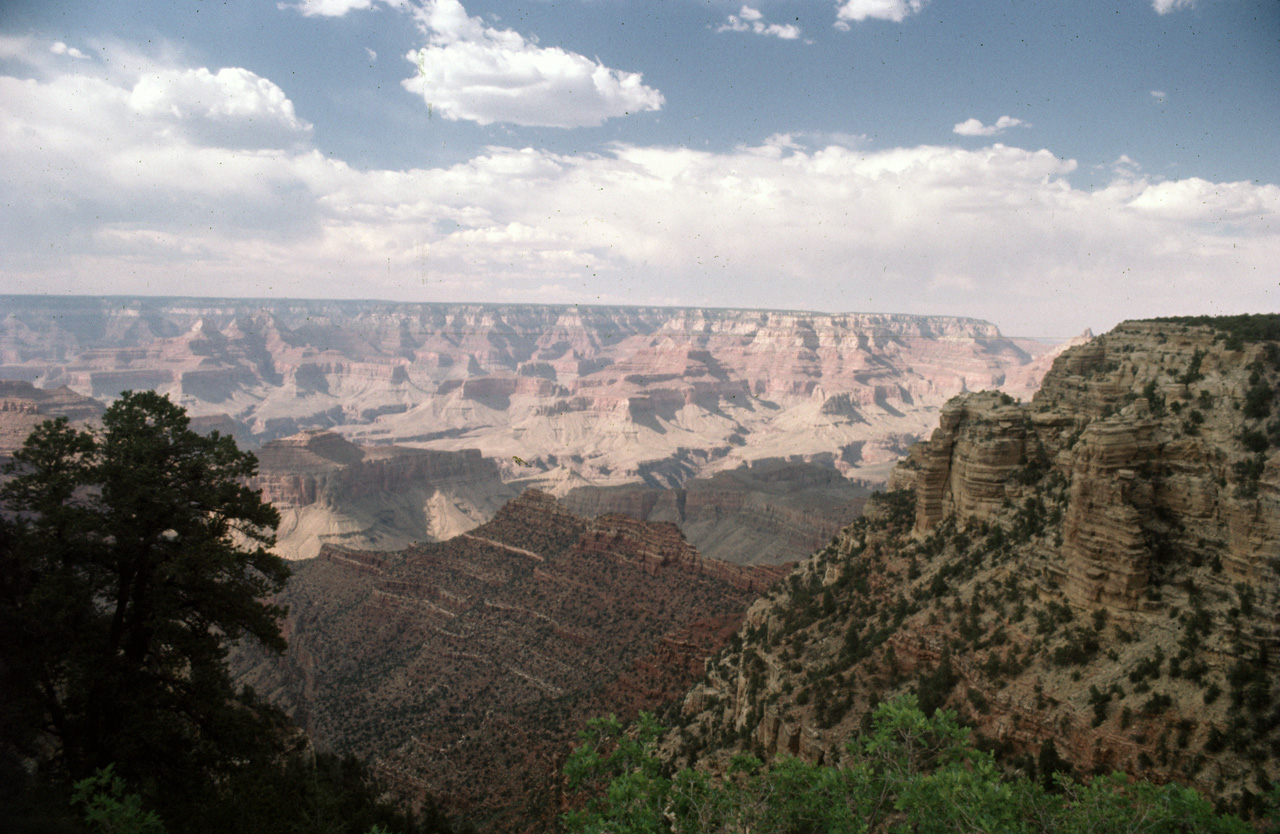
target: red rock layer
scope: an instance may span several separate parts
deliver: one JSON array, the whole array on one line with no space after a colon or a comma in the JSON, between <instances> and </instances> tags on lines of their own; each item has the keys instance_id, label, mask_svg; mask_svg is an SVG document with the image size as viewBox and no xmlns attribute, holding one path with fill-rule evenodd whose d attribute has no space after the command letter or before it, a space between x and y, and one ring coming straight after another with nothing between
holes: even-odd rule
<instances>
[{"instance_id":1,"label":"red rock layer","mask_svg":"<svg viewBox=\"0 0 1280 834\"><path fill-rule=\"evenodd\" d=\"M744 567L702 559L671 524L652 524L616 515L588 521L568 513L548 494L531 491L505 506L492 521L452 540L396 553L365 554L328 547L319 559L300 563L281 602L289 604L289 653L280 663L244 654L238 658L241 679L293 712L322 745L375 758L381 771L409 796L426 789L453 809L479 815L513 815L530 803L551 809L552 780L577 730L594 714L654 708L684 691L702 672L702 659L728 639L750 600L784 572L781 568Z\"/></svg>"}]
</instances>

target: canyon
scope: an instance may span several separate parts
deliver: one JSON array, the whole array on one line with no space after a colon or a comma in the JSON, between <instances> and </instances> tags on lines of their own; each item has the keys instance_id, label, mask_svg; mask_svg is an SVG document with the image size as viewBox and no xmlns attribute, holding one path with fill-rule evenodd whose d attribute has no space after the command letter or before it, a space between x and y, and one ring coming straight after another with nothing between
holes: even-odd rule
<instances>
[{"instance_id":1,"label":"canyon","mask_svg":"<svg viewBox=\"0 0 1280 834\"><path fill-rule=\"evenodd\" d=\"M106 409L100 402L64 387L44 390L24 381L0 379L0 466L9 461L14 450L18 449L37 426L48 420L64 418L74 425L83 426L98 420Z\"/></svg>"},{"instance_id":2,"label":"canyon","mask_svg":"<svg viewBox=\"0 0 1280 834\"><path fill-rule=\"evenodd\" d=\"M1119 770L1159 782L1180 781L1248 817L1280 773L1280 680L1276 659L1280 602L1280 317L1260 316L1127 323L1060 356L1029 405L994 391L961 395L942 409L937 429L894 469L887 492L870 500L865 513L750 609L739 633L706 665L706 676L675 711L666 750L671 761L721 769L735 750L838 762L845 742L865 727L877 702L914 691L927 709L950 706L1008 766L1033 776L1048 767L1082 775Z\"/></svg>"},{"instance_id":3,"label":"canyon","mask_svg":"<svg viewBox=\"0 0 1280 834\"><path fill-rule=\"evenodd\" d=\"M804 559L831 539L844 525L860 515L871 490L820 464L766 460L686 481L682 487L660 489L641 484L606 487L576 487L560 498L563 505L574 513L589 517L610 513L624 514L637 519L675 523L703 556L741 564L780 564Z\"/></svg>"},{"instance_id":4,"label":"canyon","mask_svg":"<svg viewBox=\"0 0 1280 834\"><path fill-rule=\"evenodd\" d=\"M47 415L92 422L106 400L128 387L154 387L185 404L199 428L233 434L260 457L256 486L281 510L280 549L300 562L284 595L290 651L281 659L242 645L231 658L241 680L297 718L320 745L369 758L400 797L437 797L448 809L500 829L538 830L564 806L556 775L576 731L593 715L657 709L670 728L663 747L667 763L723 771L738 751L835 763L881 701L910 691L926 709L951 707L1007 768L1042 777L1121 770L1150 780L1183 782L1247 817L1280 774L1280 400L1280 320L1273 316L1126 322L1105 335L1056 346L1006 338L986 323L958 318L639 308L3 297L0 421L6 444Z\"/></svg>"},{"instance_id":5,"label":"canyon","mask_svg":"<svg viewBox=\"0 0 1280 834\"><path fill-rule=\"evenodd\" d=\"M853 480L879 484L908 446L930 429L939 407L956 392L999 388L1016 397L1030 396L1061 345L1004 337L992 324L959 317L646 307L418 304L360 301L0 296L0 377L110 400L126 389L150 388L168 395L194 417L218 422L244 445L256 446L307 430L328 429L360 444L390 444L453 452L474 448L498 462L503 480L563 495L575 487L637 483L666 488L766 459L817 463Z\"/></svg>"},{"instance_id":6,"label":"canyon","mask_svg":"<svg viewBox=\"0 0 1280 834\"><path fill-rule=\"evenodd\" d=\"M718 649L736 628L748 604L785 573L784 567L735 565L701 557L673 525L608 514L588 521L567 511L548 493L528 489L484 524L451 539L392 552L355 551L325 544L316 558L298 563L281 601L290 607L284 630L290 646L282 659L243 645L232 659L240 680L288 711L320 745L372 759L379 774L405 798L432 796L452 812L501 826L554 817L557 773L571 740L589 717L608 712L632 715L677 698L700 676L704 657Z\"/></svg>"},{"instance_id":7,"label":"canyon","mask_svg":"<svg viewBox=\"0 0 1280 834\"><path fill-rule=\"evenodd\" d=\"M1003 337L990 323L955 317L636 307L422 304L290 300L0 296L0 376L31 394L13 398L0 449L16 447L35 424L36 395L110 400L129 388L154 388L185 407L195 429L229 434L260 457L259 485L282 513L277 552L291 559L313 558L324 544L383 550L448 539L487 520L503 503L530 486L558 495L581 514L616 513L676 523L703 554L740 563L781 563L804 558L856 515L871 487L882 484L894 462L928 430L945 399L960 391L989 387L1029 396L1063 345Z\"/></svg>"},{"instance_id":8,"label":"canyon","mask_svg":"<svg viewBox=\"0 0 1280 834\"><path fill-rule=\"evenodd\" d=\"M475 527L492 517L518 491L502 482L497 465L474 449L451 452L382 445L358 445L329 430L308 430L287 438L267 442L256 451L260 473L249 483L281 513L275 552L289 559L315 558L326 543L357 550L399 550L414 543L446 540Z\"/></svg>"}]
</instances>

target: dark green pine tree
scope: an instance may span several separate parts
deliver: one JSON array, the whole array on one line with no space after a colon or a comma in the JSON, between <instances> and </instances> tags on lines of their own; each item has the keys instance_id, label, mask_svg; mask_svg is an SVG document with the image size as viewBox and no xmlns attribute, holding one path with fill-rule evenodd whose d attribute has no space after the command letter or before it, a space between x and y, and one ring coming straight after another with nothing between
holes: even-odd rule
<instances>
[{"instance_id":1,"label":"dark green pine tree","mask_svg":"<svg viewBox=\"0 0 1280 834\"><path fill-rule=\"evenodd\" d=\"M225 662L229 643L249 635L278 650L285 646L277 623L283 609L268 601L290 575L287 563L270 552L278 513L244 484L256 471L256 459L228 438L191 432L184 410L154 392L127 393L106 411L101 430L76 430L63 419L44 423L34 431L5 470L11 478L0 489L0 642L4 652L0 668L0 741L6 764L34 762L51 782L83 779L107 765L158 807L198 802L241 767L279 755L286 734L279 716L233 686Z\"/></svg>"}]
</instances>

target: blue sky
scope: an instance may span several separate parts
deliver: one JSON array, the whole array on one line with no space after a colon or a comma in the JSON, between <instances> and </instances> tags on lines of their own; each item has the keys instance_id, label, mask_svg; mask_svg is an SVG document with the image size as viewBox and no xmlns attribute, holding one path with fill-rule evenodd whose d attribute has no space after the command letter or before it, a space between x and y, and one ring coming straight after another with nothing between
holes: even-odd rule
<instances>
[{"instance_id":1,"label":"blue sky","mask_svg":"<svg viewBox=\"0 0 1280 834\"><path fill-rule=\"evenodd\" d=\"M299 0L295 2L9 2L0 7L0 285L8 292L389 298L403 300L674 304L953 314L986 318L1013 334L1063 335L1150 315L1275 311L1280 293L1280 2L1235 0L990 0L762 0L748 5L710 0L515 2L492 0Z\"/></svg>"}]
</instances>

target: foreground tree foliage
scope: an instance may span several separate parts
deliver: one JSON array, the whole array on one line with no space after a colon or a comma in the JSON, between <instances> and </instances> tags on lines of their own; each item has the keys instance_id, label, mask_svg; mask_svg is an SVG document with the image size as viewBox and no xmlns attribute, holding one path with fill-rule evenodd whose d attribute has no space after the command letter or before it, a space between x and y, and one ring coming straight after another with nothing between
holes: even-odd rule
<instances>
[{"instance_id":1,"label":"foreground tree foliage","mask_svg":"<svg viewBox=\"0 0 1280 834\"><path fill-rule=\"evenodd\" d=\"M9 830L84 830L68 819L72 784L91 785L108 774L104 796L75 794L87 808L113 808L116 796L128 796L139 819L152 812L169 832L296 831L364 831L376 823L405 831L413 822L376 801L377 791L361 764L313 754L306 736L248 691L235 689L225 662L229 644L246 636L283 651L278 619L284 612L268 599L283 588L290 568L270 551L279 514L244 484L256 471L256 459L228 438L191 432L184 410L154 392L127 393L107 410L100 430L74 430L65 419L44 423L33 432L5 470L11 478L0 489L0 646L0 775Z\"/></svg>"},{"instance_id":2,"label":"foreground tree foliage","mask_svg":"<svg viewBox=\"0 0 1280 834\"><path fill-rule=\"evenodd\" d=\"M872 733L847 745L846 762L840 767L821 766L786 757L768 767L752 756L736 756L723 778L688 769L666 777L655 751L663 730L646 714L628 731L612 718L594 720L564 768L570 787L589 797L582 808L563 817L564 828L573 834L617 834L749 832L753 834L874 834L878 832L1030 834L1104 834L1198 832L1205 834L1243 834L1254 830L1237 817L1215 814L1212 805L1195 791L1175 785L1157 786L1118 774L1096 778L1086 784L1058 775L1054 792L1027 778L1004 779L991 756L971 746L968 730L958 725L953 713L941 710L927 718L911 695L882 704L875 712Z\"/></svg>"}]
</instances>

